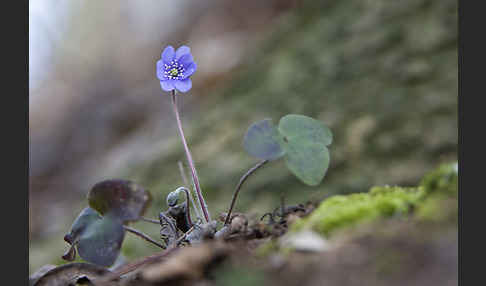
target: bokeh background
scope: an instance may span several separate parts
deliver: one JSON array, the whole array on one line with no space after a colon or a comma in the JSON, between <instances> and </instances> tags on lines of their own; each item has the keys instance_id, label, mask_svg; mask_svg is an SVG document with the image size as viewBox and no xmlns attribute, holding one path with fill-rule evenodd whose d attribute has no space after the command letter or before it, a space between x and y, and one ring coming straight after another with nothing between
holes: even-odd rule
<instances>
[{"instance_id":1,"label":"bokeh background","mask_svg":"<svg viewBox=\"0 0 486 286\"><path fill-rule=\"evenodd\" d=\"M250 123L270 117L276 122L284 115L291 113L307 115L323 121L334 131L334 143L330 146L331 165L323 181L318 187L305 186L289 172L282 161L272 162L248 180L238 200L236 210L257 215L277 207L283 195L289 204L321 199L334 194L366 191L373 185L416 185L421 177L440 163L457 160L457 96L458 92L457 43L457 1L453 0L296 0L118 1L73 1L29 0L29 267L31 273L42 265L64 263L60 258L68 246L62 239L75 217L87 205L86 194L95 183L108 178L130 179L147 188L155 198L146 216L155 217L166 208L164 195L183 184L176 162L185 160L168 95L162 91L155 75L155 64L165 46L189 45L198 66L190 93L181 96L182 120L207 201L214 217L228 207L232 192L241 175L257 161L246 154L241 146L243 137ZM123 248L123 258L128 260L152 253L156 248L127 235ZM157 238L159 230L156 225L137 223L136 227Z\"/></svg>"}]
</instances>

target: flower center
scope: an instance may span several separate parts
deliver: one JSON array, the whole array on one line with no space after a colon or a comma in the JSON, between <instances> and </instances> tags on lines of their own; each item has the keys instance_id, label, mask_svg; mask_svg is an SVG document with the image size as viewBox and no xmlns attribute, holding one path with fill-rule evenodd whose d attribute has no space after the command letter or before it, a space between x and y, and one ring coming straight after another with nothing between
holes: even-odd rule
<instances>
[{"instance_id":1,"label":"flower center","mask_svg":"<svg viewBox=\"0 0 486 286\"><path fill-rule=\"evenodd\" d=\"M177 76L178 74L178 69L177 68L173 68L170 70L170 74L173 76Z\"/></svg>"},{"instance_id":2,"label":"flower center","mask_svg":"<svg viewBox=\"0 0 486 286\"><path fill-rule=\"evenodd\" d=\"M164 64L164 76L166 79L170 79L181 80L183 75L183 73L185 70L181 64L179 64L177 60L174 60L169 63L171 64Z\"/></svg>"}]
</instances>

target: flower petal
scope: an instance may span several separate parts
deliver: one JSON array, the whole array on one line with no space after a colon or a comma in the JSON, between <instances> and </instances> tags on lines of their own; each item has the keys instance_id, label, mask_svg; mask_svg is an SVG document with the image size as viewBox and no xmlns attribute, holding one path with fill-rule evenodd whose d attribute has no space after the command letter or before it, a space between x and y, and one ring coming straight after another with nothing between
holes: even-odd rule
<instances>
[{"instance_id":1,"label":"flower petal","mask_svg":"<svg viewBox=\"0 0 486 286\"><path fill-rule=\"evenodd\" d=\"M194 61L187 66L184 67L185 70L182 77L184 79L192 75L197 69L197 65Z\"/></svg>"},{"instance_id":2,"label":"flower petal","mask_svg":"<svg viewBox=\"0 0 486 286\"><path fill-rule=\"evenodd\" d=\"M184 54L179 60L178 58L179 63L183 64L184 68L185 67L189 65L194 62L192 55L190 53L188 54Z\"/></svg>"},{"instance_id":3,"label":"flower petal","mask_svg":"<svg viewBox=\"0 0 486 286\"><path fill-rule=\"evenodd\" d=\"M158 60L156 66L156 74L160 81L166 79L164 75L164 65L163 60Z\"/></svg>"},{"instance_id":4,"label":"flower petal","mask_svg":"<svg viewBox=\"0 0 486 286\"><path fill-rule=\"evenodd\" d=\"M192 87L192 82L190 78L186 78L186 79L175 81L175 87L181 92L185 92L189 91Z\"/></svg>"},{"instance_id":5,"label":"flower petal","mask_svg":"<svg viewBox=\"0 0 486 286\"><path fill-rule=\"evenodd\" d=\"M180 47L179 47L176 52L175 55L175 59L179 60L181 57L187 54L190 54L190 48L184 45Z\"/></svg>"},{"instance_id":6,"label":"flower petal","mask_svg":"<svg viewBox=\"0 0 486 286\"><path fill-rule=\"evenodd\" d=\"M175 55L175 51L173 47L169 45L164 50L161 55L161 60L162 58L163 62L168 64L169 63L173 60Z\"/></svg>"},{"instance_id":7,"label":"flower petal","mask_svg":"<svg viewBox=\"0 0 486 286\"><path fill-rule=\"evenodd\" d=\"M164 81L160 81L161 88L165 91L171 91L175 88L174 85L174 81L170 80L162 80Z\"/></svg>"}]
</instances>

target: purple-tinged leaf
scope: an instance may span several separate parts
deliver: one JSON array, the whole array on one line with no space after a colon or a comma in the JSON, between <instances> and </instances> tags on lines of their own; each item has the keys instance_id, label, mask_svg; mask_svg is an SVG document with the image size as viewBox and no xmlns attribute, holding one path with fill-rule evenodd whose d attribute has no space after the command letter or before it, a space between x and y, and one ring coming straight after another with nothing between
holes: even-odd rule
<instances>
[{"instance_id":1,"label":"purple-tinged leaf","mask_svg":"<svg viewBox=\"0 0 486 286\"><path fill-rule=\"evenodd\" d=\"M101 219L94 222L86 228L85 232L81 236L77 244L77 249L80 256L85 260L94 264L107 267L112 265L115 261L119 254L125 233L122 223L118 218L110 215L106 215Z\"/></svg>"},{"instance_id":2,"label":"purple-tinged leaf","mask_svg":"<svg viewBox=\"0 0 486 286\"><path fill-rule=\"evenodd\" d=\"M73 223L70 233L65 235L64 240L71 244L71 248L63 255L63 259L70 261L75 260L76 250L73 248L76 247L80 256L85 260L92 263L103 266L109 266L113 264L119 254L125 233L122 222L117 216L110 213L102 217L95 211L87 206L80 214Z\"/></svg>"},{"instance_id":3,"label":"purple-tinged leaf","mask_svg":"<svg viewBox=\"0 0 486 286\"><path fill-rule=\"evenodd\" d=\"M270 119L265 119L252 124L249 128L244 138L243 145L245 149L250 155L261 159L272 160L279 158L285 154L284 149L280 146L284 143L278 131L273 125Z\"/></svg>"},{"instance_id":4,"label":"purple-tinged leaf","mask_svg":"<svg viewBox=\"0 0 486 286\"><path fill-rule=\"evenodd\" d=\"M123 222L138 220L143 214L149 205L151 198L150 194L141 187L131 181L118 179L114 179L110 180L107 180L97 183L90 191L88 195L89 206L103 215L109 213L116 216Z\"/></svg>"}]
</instances>

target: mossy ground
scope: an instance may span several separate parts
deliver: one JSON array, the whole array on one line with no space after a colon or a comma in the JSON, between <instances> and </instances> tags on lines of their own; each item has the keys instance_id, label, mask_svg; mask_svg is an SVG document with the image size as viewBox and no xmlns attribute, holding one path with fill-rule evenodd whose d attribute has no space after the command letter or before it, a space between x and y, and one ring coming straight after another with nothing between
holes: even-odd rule
<instances>
[{"instance_id":1,"label":"mossy ground","mask_svg":"<svg viewBox=\"0 0 486 286\"><path fill-rule=\"evenodd\" d=\"M296 221L291 227L290 231L298 231L309 228L327 237L337 230L358 225L365 222L371 222L378 219L395 218L414 219L422 221L428 220L453 222L457 220L458 173L456 164L444 164L425 176L418 187L401 187L395 186L373 187L366 193L332 196L325 200L307 217Z\"/></svg>"}]
</instances>

